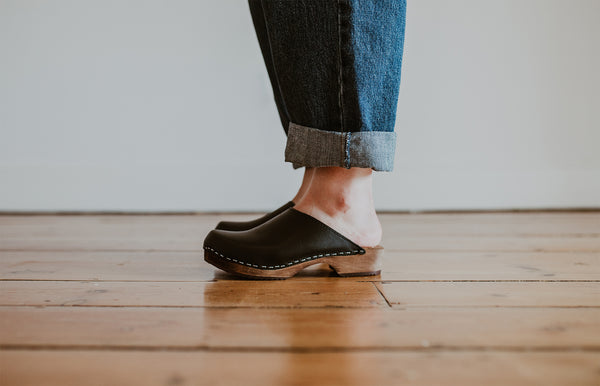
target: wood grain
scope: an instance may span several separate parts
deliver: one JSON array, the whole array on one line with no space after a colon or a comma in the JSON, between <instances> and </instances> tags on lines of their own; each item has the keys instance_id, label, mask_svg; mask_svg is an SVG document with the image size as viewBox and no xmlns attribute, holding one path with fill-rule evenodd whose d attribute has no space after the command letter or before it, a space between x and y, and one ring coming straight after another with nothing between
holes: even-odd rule
<instances>
[{"instance_id":1,"label":"wood grain","mask_svg":"<svg viewBox=\"0 0 600 386\"><path fill-rule=\"evenodd\" d=\"M569 234L600 235L600 211L578 212L561 212L486 212L426 213L380 213L379 217L385 229L389 229L391 233L429 234L452 235L460 234L495 235L552 235L557 236ZM146 236L149 234L162 233L187 237L212 227L219 221L246 221L264 215L258 212L245 214L203 214L181 215L66 215L0 215L0 238L8 238L33 236L41 238L59 238L65 235L89 238L102 238L108 235Z\"/></svg>"},{"instance_id":2,"label":"wood grain","mask_svg":"<svg viewBox=\"0 0 600 386\"><path fill-rule=\"evenodd\" d=\"M442 306L499 307L503 306L522 307L600 307L600 282L382 282L376 284L384 296L392 305L400 307L431 307Z\"/></svg>"},{"instance_id":3,"label":"wood grain","mask_svg":"<svg viewBox=\"0 0 600 386\"><path fill-rule=\"evenodd\" d=\"M141 252L39 251L20 251L12 252L0 251L0 280L83 280L150 281L186 281L235 280L234 276L228 275L204 262L200 252ZM600 280L600 253L488 252L396 252L386 251L384 255L384 268L381 276L366 280ZM302 272L293 280L325 280L329 279L339 280L328 267L313 267Z\"/></svg>"},{"instance_id":4,"label":"wood grain","mask_svg":"<svg viewBox=\"0 0 600 386\"><path fill-rule=\"evenodd\" d=\"M386 280L542 280L600 280L600 253L530 252L526 253L514 252L490 252L486 253L474 252L443 252L420 252L386 253L381 279Z\"/></svg>"},{"instance_id":5,"label":"wood grain","mask_svg":"<svg viewBox=\"0 0 600 386\"><path fill-rule=\"evenodd\" d=\"M86 282L70 281L64 282L42 281L16 281L0 283L0 305L61 306L117 306L222 307L296 307L387 307L387 303L372 283L341 280L328 281L272 281L259 284L252 281L182 282Z\"/></svg>"},{"instance_id":6,"label":"wood grain","mask_svg":"<svg viewBox=\"0 0 600 386\"><path fill-rule=\"evenodd\" d=\"M0 362L4 367L0 375L0 383L4 386L95 386L100 385L123 386L136 385L153 386L176 385L258 385L317 385L348 386L379 385L452 386L456 385L471 386L541 385L550 386L597 386L600 380L600 354L576 352L511 353L503 352L385 352L315 353L157 352L43 351L0 351Z\"/></svg>"},{"instance_id":7,"label":"wood grain","mask_svg":"<svg viewBox=\"0 0 600 386\"><path fill-rule=\"evenodd\" d=\"M346 385L600 385L600 212L541 212L535 213L479 213L381 214L386 252L382 276L339 279L327 266L315 266L286 281L269 282L245 280L225 273L203 262L202 240L219 220L248 220L259 215L160 215L0 216L0 385L226 385L233 384L288 385L311 384Z\"/></svg>"},{"instance_id":8,"label":"wood grain","mask_svg":"<svg viewBox=\"0 0 600 386\"><path fill-rule=\"evenodd\" d=\"M600 253L600 237L583 237L575 236L553 237L524 237L520 238L508 236L502 237L454 236L421 236L400 235L393 237L384 236L381 245L391 251L485 251L495 252L502 251L531 252L539 251L570 252L591 252ZM1 249L6 251L19 250L42 251L46 250L109 251L178 251L201 252L204 238L209 230L189 238L170 238L163 234L158 234L154 237L142 238L108 238L104 239L66 238L33 239L29 238L10 238L2 240Z\"/></svg>"},{"instance_id":9,"label":"wood grain","mask_svg":"<svg viewBox=\"0 0 600 386\"><path fill-rule=\"evenodd\" d=\"M354 309L338 308L324 309L168 308L19 307L0 307L0 346L45 346L144 347L283 348L378 348L451 347L600 349L600 308L408 308L404 310L379 309L378 313L370 309Z\"/></svg>"},{"instance_id":10,"label":"wood grain","mask_svg":"<svg viewBox=\"0 0 600 386\"><path fill-rule=\"evenodd\" d=\"M596 212L572 213L559 213L429 214L390 214L381 216L385 231L382 245L390 250L413 251L527 251L600 252L600 214ZM249 219L258 215L243 215L134 216L0 216L0 250L132 250L201 251L204 237L220 219Z\"/></svg>"}]
</instances>

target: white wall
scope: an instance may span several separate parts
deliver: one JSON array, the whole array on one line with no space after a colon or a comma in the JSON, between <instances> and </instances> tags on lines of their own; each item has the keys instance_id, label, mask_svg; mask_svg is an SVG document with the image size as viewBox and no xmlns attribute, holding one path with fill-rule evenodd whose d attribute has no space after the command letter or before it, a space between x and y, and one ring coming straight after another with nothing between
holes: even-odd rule
<instances>
[{"instance_id":1,"label":"white wall","mask_svg":"<svg viewBox=\"0 0 600 386\"><path fill-rule=\"evenodd\" d=\"M290 199L302 176L283 160L284 140L245 1L145 0L0 0L0 210L269 210ZM395 171L376 175L376 204L379 209L442 209L579 207L600 207L600 0L409 0L404 63L397 122L398 144Z\"/></svg>"}]
</instances>

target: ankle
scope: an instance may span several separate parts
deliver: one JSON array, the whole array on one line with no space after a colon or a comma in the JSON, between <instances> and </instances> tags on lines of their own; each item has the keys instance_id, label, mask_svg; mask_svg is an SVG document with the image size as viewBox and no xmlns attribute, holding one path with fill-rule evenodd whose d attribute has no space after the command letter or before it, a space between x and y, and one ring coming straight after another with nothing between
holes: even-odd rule
<instances>
[{"instance_id":1,"label":"ankle","mask_svg":"<svg viewBox=\"0 0 600 386\"><path fill-rule=\"evenodd\" d=\"M349 203L334 205L329 202L325 202L322 200L312 200L310 196L305 195L301 201L295 205L295 209L305 213L319 220L340 233L355 243L363 247L373 247L379 244L382 238L382 229L381 224L374 208L371 202Z\"/></svg>"},{"instance_id":2,"label":"ankle","mask_svg":"<svg viewBox=\"0 0 600 386\"><path fill-rule=\"evenodd\" d=\"M332 215L343 214L358 208L362 211L366 209L374 209L372 194L372 176L371 169L366 169L356 168L346 169L338 167L322 167L314 170L309 188L304 194L301 201L316 207Z\"/></svg>"},{"instance_id":3,"label":"ankle","mask_svg":"<svg viewBox=\"0 0 600 386\"><path fill-rule=\"evenodd\" d=\"M372 195L372 178L370 169L317 168L313 175L310 187L296 205L295 208L318 219L358 244L367 247L375 246L380 242L382 234L381 225L375 211Z\"/></svg>"}]
</instances>

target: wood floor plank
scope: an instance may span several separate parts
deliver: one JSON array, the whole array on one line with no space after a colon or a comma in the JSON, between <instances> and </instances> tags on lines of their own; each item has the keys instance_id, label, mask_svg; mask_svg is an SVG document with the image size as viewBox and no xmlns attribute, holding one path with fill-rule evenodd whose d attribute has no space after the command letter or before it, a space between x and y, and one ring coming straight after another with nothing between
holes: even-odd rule
<instances>
[{"instance_id":1,"label":"wood floor plank","mask_svg":"<svg viewBox=\"0 0 600 386\"><path fill-rule=\"evenodd\" d=\"M0 251L0 280L61 280L122 281L180 281L245 280L228 274L203 261L203 254L199 252L168 252L146 251L127 252L73 251L18 251L12 252ZM312 266L300 272L293 280L336 280L356 281L362 278L347 278L333 277L333 273L329 267Z\"/></svg>"},{"instance_id":2,"label":"wood floor plank","mask_svg":"<svg viewBox=\"0 0 600 386\"><path fill-rule=\"evenodd\" d=\"M409 308L402 310L380 309L262 309L240 308L173 308L13 307L0 307L0 345L4 347L26 346L87 347L151 347L276 348L409 348L422 347L505 348L600 349L600 308Z\"/></svg>"},{"instance_id":3,"label":"wood floor plank","mask_svg":"<svg viewBox=\"0 0 600 386\"><path fill-rule=\"evenodd\" d=\"M0 351L0 361L4 368L0 375L0 383L5 386L86 386L109 385L113 386L216 385L291 385L322 385L339 386L388 385L443 386L447 385L480 386L531 386L535 385L556 386L572 385L583 386L597 386L600 381L600 353L566 352L562 353L450 352L405 352L299 353L127 352L82 351L69 352L43 351Z\"/></svg>"},{"instance_id":4,"label":"wood floor plank","mask_svg":"<svg viewBox=\"0 0 600 386\"><path fill-rule=\"evenodd\" d=\"M459 306L464 307L470 306L483 307L517 306L540 307L551 307L560 306L567 307L593 306L600 307L600 282L438 282L381 282L376 284L382 293L392 306L405 307Z\"/></svg>"},{"instance_id":5,"label":"wood floor plank","mask_svg":"<svg viewBox=\"0 0 600 386\"><path fill-rule=\"evenodd\" d=\"M204 262L202 253L192 252L120 252L38 251L0 252L0 279L9 280L120 280L177 281L234 280L234 276L228 275ZM600 280L600 253L588 253L500 252L492 253L470 252L397 252L386 251L382 275L368 278L348 278L353 281L360 280ZM311 270L302 271L294 280L349 280L335 277L329 268L316 267Z\"/></svg>"},{"instance_id":6,"label":"wood floor plank","mask_svg":"<svg viewBox=\"0 0 600 386\"><path fill-rule=\"evenodd\" d=\"M381 276L381 280L550 280L600 280L600 253L546 253L542 252L514 253L448 252L386 252Z\"/></svg>"},{"instance_id":7,"label":"wood floor plank","mask_svg":"<svg viewBox=\"0 0 600 386\"><path fill-rule=\"evenodd\" d=\"M203 261L203 254L196 252L90 252L71 251L49 252L27 251L25 252L0 252L0 279L25 280L112 280L183 281L202 281L213 280L215 269Z\"/></svg>"},{"instance_id":8,"label":"wood floor plank","mask_svg":"<svg viewBox=\"0 0 600 386\"><path fill-rule=\"evenodd\" d=\"M263 282L240 280L203 262L202 239L219 220L252 219L258 215L124 216L0 216L0 350L0 383L4 385L169 384L287 384L546 385L596 385L600 383L600 212L571 212L563 213L499 213L381 214L386 252L383 275L364 278L336 278L327 267L315 266L289 281ZM380 293L393 305L391 309Z\"/></svg>"},{"instance_id":9,"label":"wood floor plank","mask_svg":"<svg viewBox=\"0 0 600 386\"><path fill-rule=\"evenodd\" d=\"M381 214L386 252L383 275L363 278L337 278L327 267L317 266L288 281L260 282L241 280L203 262L202 241L219 220L248 220L258 214L234 215L0 216L0 385L70 385L291 384L540 385L599 385L600 377L600 212L554 212L550 213L481 213Z\"/></svg>"},{"instance_id":10,"label":"wood floor plank","mask_svg":"<svg viewBox=\"0 0 600 386\"><path fill-rule=\"evenodd\" d=\"M514 251L529 252L542 251L565 252L600 252L600 237L524 237L520 238L508 236L502 237L450 236L421 236L399 235L392 237L384 236L382 244L386 249L394 251ZM11 238L2 240L0 250L9 251L17 250L40 251L51 250L62 251L66 250L89 251L202 251L203 240L207 232L188 238L176 239L164 236L141 238L108 238L104 239L96 238L91 239L31 238Z\"/></svg>"},{"instance_id":11,"label":"wood floor plank","mask_svg":"<svg viewBox=\"0 0 600 386\"><path fill-rule=\"evenodd\" d=\"M507 213L485 214L385 214L381 216L385 231L383 245L390 250L419 251L423 250L486 251L581 251L600 252L600 212L584 212L580 213ZM0 250L142 250L201 251L204 236L220 219L238 218L243 219L252 218L257 215L235 216L231 215L160 216L0 216Z\"/></svg>"},{"instance_id":12,"label":"wood floor plank","mask_svg":"<svg viewBox=\"0 0 600 386\"><path fill-rule=\"evenodd\" d=\"M62 306L130 306L211 307L388 307L387 303L372 283L347 281L277 281L259 282L245 281L190 282L87 282L69 281L63 282L41 281L16 281L0 283L0 305Z\"/></svg>"},{"instance_id":13,"label":"wood floor plank","mask_svg":"<svg viewBox=\"0 0 600 386\"><path fill-rule=\"evenodd\" d=\"M455 213L395 214L391 213L379 215L384 231L391 234L463 236L500 236L533 237L538 236L561 237L567 235L576 235L582 237L593 237L600 234L600 211L583 213L554 213L546 212L524 213Z\"/></svg>"},{"instance_id":14,"label":"wood floor plank","mask_svg":"<svg viewBox=\"0 0 600 386\"><path fill-rule=\"evenodd\" d=\"M586 212L509 212L487 213L384 213L378 214L385 229L392 229L402 233L436 235L549 235L558 236L568 234L589 235L600 234L600 210ZM0 238L18 238L33 235L37 237L76 237L87 238L91 235L102 237L113 235L141 236L162 233L187 237L193 236L204 230L211 229L220 220L241 221L254 219L265 213L243 214L154 215L42 215L38 216L8 215L0 215Z\"/></svg>"}]
</instances>

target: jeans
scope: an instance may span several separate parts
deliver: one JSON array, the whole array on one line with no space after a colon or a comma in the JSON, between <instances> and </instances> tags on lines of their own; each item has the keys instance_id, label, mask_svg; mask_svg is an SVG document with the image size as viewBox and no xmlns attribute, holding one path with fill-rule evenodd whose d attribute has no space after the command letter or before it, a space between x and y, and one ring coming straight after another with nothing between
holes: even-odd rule
<instances>
[{"instance_id":1,"label":"jeans","mask_svg":"<svg viewBox=\"0 0 600 386\"><path fill-rule=\"evenodd\" d=\"M287 139L284 160L292 163L294 168L331 166L371 168L378 171L391 171L393 167L396 142L394 129L400 80L405 28L406 0L249 0L250 11L258 40L273 90L275 101Z\"/></svg>"}]
</instances>

